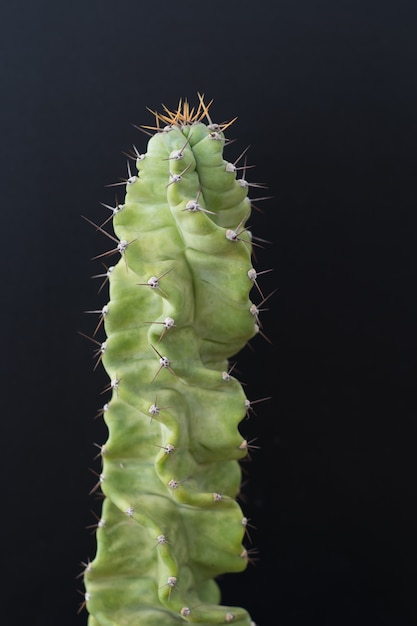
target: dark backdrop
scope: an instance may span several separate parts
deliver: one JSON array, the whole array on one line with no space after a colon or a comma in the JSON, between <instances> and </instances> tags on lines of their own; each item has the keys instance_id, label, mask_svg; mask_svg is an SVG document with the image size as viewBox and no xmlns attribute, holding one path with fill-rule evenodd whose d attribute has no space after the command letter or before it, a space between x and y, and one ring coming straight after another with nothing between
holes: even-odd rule
<instances>
[{"instance_id":1,"label":"dark backdrop","mask_svg":"<svg viewBox=\"0 0 417 626\"><path fill-rule=\"evenodd\" d=\"M100 268L89 259L104 249L105 243L80 216L103 220L102 202L113 203L113 191L104 186L126 175L125 151L134 143L143 151L146 138L131 125L153 123L147 108L174 107L182 96L195 102L197 90L214 99L213 118L220 122L239 115L229 135L238 139L228 154L237 155L250 143L248 179L267 183L272 196L252 218L253 232L273 243L258 251L258 268L274 268L261 282L266 293L276 289L261 320L271 344L259 336L239 358L240 375L252 399L273 395L244 424L246 438L257 437L244 491L253 544L259 550L258 559L244 574L223 579L224 600L246 606L259 625L306 626L410 625L417 623L416 456L416 207L417 15L414 1L296 0L191 3L91 0L64 2L19 0L3 4L0 10L1 85L2 323L1 379L2 613L7 626L85 626L87 614L76 612L81 602L80 562L94 555L93 514L96 504L88 494L96 479L89 469L106 432L96 415L107 379L101 370L92 371L92 346L77 333L92 331L92 320L82 312L104 305L90 276Z\"/></svg>"}]
</instances>

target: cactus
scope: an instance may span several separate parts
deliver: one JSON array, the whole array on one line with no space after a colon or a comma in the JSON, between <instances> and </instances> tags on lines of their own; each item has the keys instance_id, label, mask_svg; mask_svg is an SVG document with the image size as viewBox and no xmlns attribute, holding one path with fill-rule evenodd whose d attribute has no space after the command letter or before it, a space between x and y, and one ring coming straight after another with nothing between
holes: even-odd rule
<instances>
[{"instance_id":1,"label":"cactus","mask_svg":"<svg viewBox=\"0 0 417 626\"><path fill-rule=\"evenodd\" d=\"M107 442L100 447L101 469L95 489L104 496L96 533L97 547L94 559L84 564L85 606L89 615L89 626L176 626L181 623L254 625L244 608L223 605L216 577L245 570L251 555L244 545L248 522L238 501L241 482L241 460L248 456L250 445L237 428L252 406L239 382L232 374L231 359L260 331L259 308L249 299L252 288L264 300L252 262L254 239L246 224L251 211L244 165L233 164L224 160L225 131L231 123L213 124L202 94L197 108L192 109L187 101L180 101L176 111L153 112L156 126L141 127L150 137L145 154L134 153L138 174L132 174L128 164L128 178L114 184L127 188L123 204L105 205L111 212L110 217L95 227L111 241L111 250L93 258L98 259L119 255L117 263L99 274L109 289L109 301L99 312L99 322L91 338L98 345L96 355L109 375L108 400L100 411L108 430ZM105 330L105 342L95 339L101 324ZM114 235L105 228L112 219Z\"/></svg>"}]
</instances>

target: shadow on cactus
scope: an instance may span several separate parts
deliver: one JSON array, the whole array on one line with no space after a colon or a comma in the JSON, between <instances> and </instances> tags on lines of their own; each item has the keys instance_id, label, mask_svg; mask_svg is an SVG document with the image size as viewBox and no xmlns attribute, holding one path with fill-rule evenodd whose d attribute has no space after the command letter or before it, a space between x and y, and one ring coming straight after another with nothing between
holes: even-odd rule
<instances>
[{"instance_id":1,"label":"shadow on cactus","mask_svg":"<svg viewBox=\"0 0 417 626\"><path fill-rule=\"evenodd\" d=\"M202 95L197 108L191 108L187 101L180 102L176 111L153 112L156 126L141 127L150 137L145 153L132 153L138 171L119 183L126 191L123 204L104 205L111 213L101 225L91 224L108 238L111 249L93 258L103 261L119 256L115 266L105 264L100 289L109 288L109 301L98 313L100 319L90 339L97 344L96 365L101 361L110 379L103 393L110 396L100 412L108 428L108 439L100 449L102 468L94 491L103 493L102 507L96 535L97 547L95 558L84 565L85 607L89 615L89 626L174 626L181 623L254 625L244 608L222 605L217 577L246 569L251 552L245 546L249 523L238 501L241 484L241 460L249 456L251 445L243 438L238 426L253 407L233 373L232 359L261 330L260 308L249 299L252 289L261 305L266 300L259 282L259 274L252 264L253 246L262 246L262 240L253 237L247 224L253 204L247 190L264 186L246 182L246 150L233 164L224 160L225 132L232 123L214 124ZM104 326L106 337L102 343L95 338ZM105 230L111 221L114 234Z\"/></svg>"}]
</instances>

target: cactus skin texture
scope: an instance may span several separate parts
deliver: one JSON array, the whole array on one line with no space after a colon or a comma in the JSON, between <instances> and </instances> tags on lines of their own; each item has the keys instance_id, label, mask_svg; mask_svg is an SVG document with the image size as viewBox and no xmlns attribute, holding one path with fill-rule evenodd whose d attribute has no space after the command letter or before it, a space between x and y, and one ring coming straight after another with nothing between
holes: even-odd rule
<instances>
[{"instance_id":1,"label":"cactus skin texture","mask_svg":"<svg viewBox=\"0 0 417 626\"><path fill-rule=\"evenodd\" d=\"M156 127L143 127L151 131L146 154L135 153L138 173L119 183L127 188L124 203L111 207L114 236L98 226L113 241L113 249L95 258L119 254L119 261L102 275L109 286L109 301L99 314L107 336L97 352L109 377L109 399L101 411L108 430L108 439L100 449L102 468L97 485L104 495L96 536L98 550L84 570L85 600L90 626L177 626L184 622L204 625L236 623L240 626L255 626L246 609L222 605L217 579L221 574L242 572L250 560L244 544L247 521L237 500L241 482L240 460L248 456L248 445L237 428L251 406L238 380L231 374L229 361L260 331L250 294L257 278L252 264L253 238L245 225L251 210L247 183L236 166L223 159L226 125L212 124L204 98L199 93L199 106L192 110L186 100L178 104L178 110L155 113Z\"/></svg>"}]
</instances>

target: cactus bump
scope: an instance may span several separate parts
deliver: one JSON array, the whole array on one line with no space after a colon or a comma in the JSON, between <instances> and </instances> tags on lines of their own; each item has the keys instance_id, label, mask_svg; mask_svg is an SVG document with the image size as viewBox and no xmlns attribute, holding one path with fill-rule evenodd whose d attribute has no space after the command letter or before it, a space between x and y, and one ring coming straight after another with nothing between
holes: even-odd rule
<instances>
[{"instance_id":1,"label":"cactus bump","mask_svg":"<svg viewBox=\"0 0 417 626\"><path fill-rule=\"evenodd\" d=\"M250 299L265 301L253 261L255 240L247 224L254 204L248 197L249 188L260 186L246 182L246 152L234 164L225 160L226 132L232 123L213 124L210 115L210 104L198 93L198 105L192 109L187 100L180 101L176 110L152 111L156 125L141 127L149 137L145 153L134 148L133 158L138 169L114 185L125 193L123 203L105 206L111 213L95 228L106 237L109 249L93 258L103 264L101 288L109 292L92 337L97 346L96 357L103 365L110 381L103 391L104 403L98 414L104 418L108 433L107 441L99 447L100 467L94 492L102 495L96 533L96 555L83 566L84 600L89 626L178 626L182 624L255 626L246 609L222 604L218 576L244 571L251 559L247 540L248 520L238 501L242 478L241 461L249 456L250 446L238 428L252 406L235 374L232 360L257 334L262 333L258 305ZM106 333L103 341L97 340L100 332Z\"/></svg>"}]
</instances>

